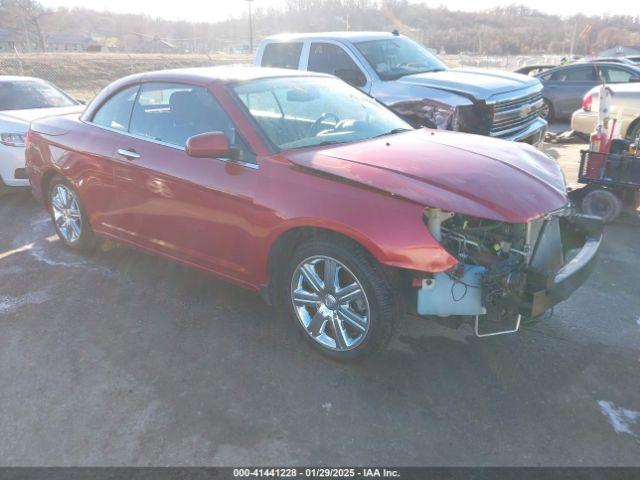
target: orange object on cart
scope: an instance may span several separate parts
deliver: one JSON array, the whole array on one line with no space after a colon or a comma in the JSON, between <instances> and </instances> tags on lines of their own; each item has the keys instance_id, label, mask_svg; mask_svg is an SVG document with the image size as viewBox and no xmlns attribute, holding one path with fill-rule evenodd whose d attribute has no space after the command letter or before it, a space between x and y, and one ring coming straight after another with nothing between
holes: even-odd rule
<instances>
[{"instance_id":1,"label":"orange object on cart","mask_svg":"<svg viewBox=\"0 0 640 480\"><path fill-rule=\"evenodd\" d=\"M585 170L585 176L592 179L601 179L603 175L606 164L606 154L609 147L608 135L602 125L598 125L595 130L590 136L590 146L586 161Z\"/></svg>"}]
</instances>

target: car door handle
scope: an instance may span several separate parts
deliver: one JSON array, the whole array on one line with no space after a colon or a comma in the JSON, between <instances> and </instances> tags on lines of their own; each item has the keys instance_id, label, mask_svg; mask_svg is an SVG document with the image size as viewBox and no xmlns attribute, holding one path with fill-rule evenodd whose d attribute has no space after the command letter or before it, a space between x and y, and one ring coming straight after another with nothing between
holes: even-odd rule
<instances>
[{"instance_id":1,"label":"car door handle","mask_svg":"<svg viewBox=\"0 0 640 480\"><path fill-rule=\"evenodd\" d=\"M130 160L138 159L142 156L133 150L119 149L118 148L117 153L120 155Z\"/></svg>"}]
</instances>

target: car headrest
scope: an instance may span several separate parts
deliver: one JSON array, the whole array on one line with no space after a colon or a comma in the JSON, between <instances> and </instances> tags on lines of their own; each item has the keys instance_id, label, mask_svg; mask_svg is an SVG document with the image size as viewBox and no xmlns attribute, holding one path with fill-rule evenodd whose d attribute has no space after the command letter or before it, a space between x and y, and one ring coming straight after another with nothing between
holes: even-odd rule
<instances>
[{"instance_id":1,"label":"car headrest","mask_svg":"<svg viewBox=\"0 0 640 480\"><path fill-rule=\"evenodd\" d=\"M172 114L178 117L183 117L185 120L195 113L200 105L198 97L193 91L178 91L172 93L169 100L170 108Z\"/></svg>"}]
</instances>

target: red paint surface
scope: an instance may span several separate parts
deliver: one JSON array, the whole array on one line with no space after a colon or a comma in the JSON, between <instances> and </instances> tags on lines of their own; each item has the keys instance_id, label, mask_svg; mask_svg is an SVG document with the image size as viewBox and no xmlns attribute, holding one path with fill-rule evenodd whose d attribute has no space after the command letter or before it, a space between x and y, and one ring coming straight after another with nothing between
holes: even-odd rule
<instances>
[{"instance_id":1,"label":"red paint surface","mask_svg":"<svg viewBox=\"0 0 640 480\"><path fill-rule=\"evenodd\" d=\"M88 107L84 119L115 91L138 81L177 81L208 86L257 155L258 169L218 159L189 157L184 151L109 131L69 117L48 118L34 123L27 152L28 171L36 197L43 198L42 186L52 171L61 173L75 185L95 233L189 264L254 289L268 281L268 255L277 238L294 228L322 228L350 237L368 249L384 265L434 273L447 269L458 263L434 240L423 221L423 210L427 206L511 222L524 222L567 203L558 164L531 147L476 136L423 130L335 147L298 150L270 154L252 122L230 97L224 82L238 80L230 69L136 75L110 85ZM131 161L117 154L118 149L136 150L142 158ZM244 78L266 70L240 69Z\"/></svg>"}]
</instances>

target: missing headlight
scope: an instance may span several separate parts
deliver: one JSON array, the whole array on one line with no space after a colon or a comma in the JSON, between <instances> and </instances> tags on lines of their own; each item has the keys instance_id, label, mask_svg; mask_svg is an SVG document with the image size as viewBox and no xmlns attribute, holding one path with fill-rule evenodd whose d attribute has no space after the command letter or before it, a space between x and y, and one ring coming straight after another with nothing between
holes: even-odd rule
<instances>
[{"instance_id":1,"label":"missing headlight","mask_svg":"<svg viewBox=\"0 0 640 480\"><path fill-rule=\"evenodd\" d=\"M425 99L421 100L416 100L399 102L393 105L393 109L410 123L414 128L424 127L448 130L459 130L458 112L458 108L447 104L432 100Z\"/></svg>"},{"instance_id":2,"label":"missing headlight","mask_svg":"<svg viewBox=\"0 0 640 480\"><path fill-rule=\"evenodd\" d=\"M481 315L484 322L488 321L500 324L507 323L519 318L519 307L525 286L529 247L527 243L527 224L522 224L501 222L446 212L430 208L425 210L425 222L432 234L446 250L459 260L460 264L449 271L435 274L431 285L424 285L418 297L419 303L418 308L427 314L444 315L456 314L469 315Z\"/></svg>"}]
</instances>

